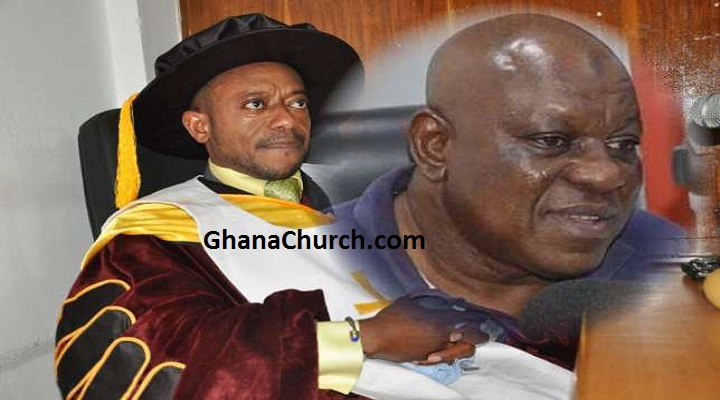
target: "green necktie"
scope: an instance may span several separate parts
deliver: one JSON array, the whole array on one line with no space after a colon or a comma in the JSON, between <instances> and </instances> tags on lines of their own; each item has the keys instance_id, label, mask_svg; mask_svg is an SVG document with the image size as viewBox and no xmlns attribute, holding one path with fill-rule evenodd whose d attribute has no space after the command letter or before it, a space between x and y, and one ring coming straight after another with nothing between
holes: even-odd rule
<instances>
[{"instance_id":1,"label":"green necktie","mask_svg":"<svg viewBox=\"0 0 720 400\"><path fill-rule=\"evenodd\" d=\"M269 181L265 184L264 191L265 196L298 203L301 198L301 188L297 178L291 177L290 178L278 180Z\"/></svg>"}]
</instances>

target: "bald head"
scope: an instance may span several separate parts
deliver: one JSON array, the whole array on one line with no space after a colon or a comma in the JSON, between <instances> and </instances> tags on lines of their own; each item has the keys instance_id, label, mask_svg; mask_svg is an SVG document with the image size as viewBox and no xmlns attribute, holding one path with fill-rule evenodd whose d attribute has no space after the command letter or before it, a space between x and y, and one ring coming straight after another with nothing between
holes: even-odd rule
<instances>
[{"instance_id":1,"label":"bald head","mask_svg":"<svg viewBox=\"0 0 720 400\"><path fill-rule=\"evenodd\" d=\"M428 109L417 114L408 131L412 154L417 166L409 197L431 221L447 219L451 224L442 227L442 235L457 231L455 243L465 241L476 251L497 265L513 266L507 271L528 271L535 275L552 279L575 276L588 272L597 265L630 216L641 180L641 166L637 151L641 133L639 114L632 83L623 65L606 45L579 27L552 17L536 15L511 15L482 22L463 30L445 42L435 54L429 70L427 90Z\"/></svg>"},{"instance_id":2,"label":"bald head","mask_svg":"<svg viewBox=\"0 0 720 400\"><path fill-rule=\"evenodd\" d=\"M484 107L483 100L491 100L498 106L498 92L510 88L517 95L525 91L538 91L554 85L591 80L605 80L608 85L627 86L629 78L622 64L608 47L589 33L573 24L550 16L530 14L515 14L485 21L469 27L458 33L445 42L434 55L429 68L427 83L427 97L428 105L440 111L452 114L452 110L459 111L458 102L469 103ZM588 96L592 96L593 90L580 85L577 90L586 90Z\"/></svg>"}]
</instances>

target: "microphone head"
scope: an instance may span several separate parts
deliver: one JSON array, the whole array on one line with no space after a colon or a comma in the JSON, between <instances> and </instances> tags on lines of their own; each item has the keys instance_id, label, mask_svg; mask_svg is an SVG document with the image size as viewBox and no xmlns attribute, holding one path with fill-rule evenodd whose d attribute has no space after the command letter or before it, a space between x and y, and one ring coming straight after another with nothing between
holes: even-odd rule
<instances>
[{"instance_id":1,"label":"microphone head","mask_svg":"<svg viewBox=\"0 0 720 400\"><path fill-rule=\"evenodd\" d=\"M701 127L711 129L720 128L720 94L711 94L709 95L701 96L695 100L689 111L689 120Z\"/></svg>"},{"instance_id":2,"label":"microphone head","mask_svg":"<svg viewBox=\"0 0 720 400\"><path fill-rule=\"evenodd\" d=\"M649 288L647 284L619 281L605 281L585 279L556 282L541 291L526 303L521 314L520 323L521 332L530 339L535 341L548 340L562 342L579 338L583 315L592 320L606 317L638 304Z\"/></svg>"}]
</instances>

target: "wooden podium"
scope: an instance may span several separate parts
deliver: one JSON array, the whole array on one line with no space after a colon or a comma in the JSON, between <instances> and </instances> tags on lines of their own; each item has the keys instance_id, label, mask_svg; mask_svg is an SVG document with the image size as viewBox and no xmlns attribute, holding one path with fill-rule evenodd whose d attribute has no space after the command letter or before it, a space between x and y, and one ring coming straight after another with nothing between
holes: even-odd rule
<instances>
[{"instance_id":1,"label":"wooden podium","mask_svg":"<svg viewBox=\"0 0 720 400\"><path fill-rule=\"evenodd\" d=\"M702 283L692 280L681 272L679 265L664 268L663 279L643 298L642 305L632 307L621 314L601 321L589 322L583 327L576 369L575 400L620 400L625 399L658 400L669 399L720 400L720 309L715 308L704 296L701 289Z\"/></svg>"}]
</instances>

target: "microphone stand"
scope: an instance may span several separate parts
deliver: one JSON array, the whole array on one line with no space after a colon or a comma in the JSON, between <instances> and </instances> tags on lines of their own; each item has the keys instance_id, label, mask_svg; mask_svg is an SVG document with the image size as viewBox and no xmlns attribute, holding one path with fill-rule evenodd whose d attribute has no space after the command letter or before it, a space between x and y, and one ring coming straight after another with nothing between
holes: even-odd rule
<instances>
[{"instance_id":1,"label":"microphone stand","mask_svg":"<svg viewBox=\"0 0 720 400\"><path fill-rule=\"evenodd\" d=\"M701 279L720 266L720 228L719 224L720 168L718 149L720 145L720 128L708 127L703 120L711 99L717 95L699 97L692 106L683 144L675 149L673 155L673 174L676 183L689 189L689 203L695 217L694 231L690 232L688 240L689 253L692 259L681 264L682 270L694 279Z\"/></svg>"}]
</instances>

